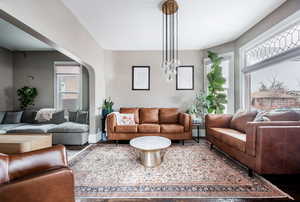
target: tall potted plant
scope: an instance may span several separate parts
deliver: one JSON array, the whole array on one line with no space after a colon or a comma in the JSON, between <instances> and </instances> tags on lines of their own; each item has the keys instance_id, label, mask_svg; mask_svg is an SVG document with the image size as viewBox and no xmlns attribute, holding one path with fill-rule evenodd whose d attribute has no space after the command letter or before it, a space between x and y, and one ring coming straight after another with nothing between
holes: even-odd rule
<instances>
[{"instance_id":1,"label":"tall potted plant","mask_svg":"<svg viewBox=\"0 0 300 202\"><path fill-rule=\"evenodd\" d=\"M30 106L34 106L34 101L38 94L37 89L33 87L31 87L25 86L17 90L17 95L19 96L20 108L23 110L27 109Z\"/></svg>"},{"instance_id":2,"label":"tall potted plant","mask_svg":"<svg viewBox=\"0 0 300 202\"><path fill-rule=\"evenodd\" d=\"M212 63L211 70L207 75L208 83L208 92L206 97L207 103L207 112L210 113L217 114L221 114L223 113L225 109L225 105L227 102L227 97L225 93L224 85L226 81L222 74L222 68L220 65L223 58L219 56L215 53L210 51L208 51L208 56Z\"/></svg>"},{"instance_id":3,"label":"tall potted plant","mask_svg":"<svg viewBox=\"0 0 300 202\"><path fill-rule=\"evenodd\" d=\"M105 117L110 113L113 112L113 107L114 103L111 98L110 96L109 98L105 99L102 106L102 116Z\"/></svg>"}]
</instances>

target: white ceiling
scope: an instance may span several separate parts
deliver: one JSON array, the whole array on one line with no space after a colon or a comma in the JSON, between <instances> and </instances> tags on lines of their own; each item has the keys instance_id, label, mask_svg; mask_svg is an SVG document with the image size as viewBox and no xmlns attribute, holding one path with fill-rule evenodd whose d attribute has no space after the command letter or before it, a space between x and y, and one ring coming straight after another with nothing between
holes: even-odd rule
<instances>
[{"instance_id":1,"label":"white ceiling","mask_svg":"<svg viewBox=\"0 0 300 202\"><path fill-rule=\"evenodd\" d=\"M160 9L161 0L91 0L87 1L81 0L62 0L64 3L73 13L92 35L103 48L114 50L157 50L161 49L162 20ZM177 0L180 7L179 19L180 39L180 49L201 49L225 43L236 39L242 34L286 1L287 0Z\"/></svg>"},{"instance_id":2,"label":"white ceiling","mask_svg":"<svg viewBox=\"0 0 300 202\"><path fill-rule=\"evenodd\" d=\"M18 50L19 51L31 51L48 50L52 50L52 48L23 31L18 28L15 26L5 21L0 18L0 47L1 47L14 51Z\"/></svg>"}]
</instances>

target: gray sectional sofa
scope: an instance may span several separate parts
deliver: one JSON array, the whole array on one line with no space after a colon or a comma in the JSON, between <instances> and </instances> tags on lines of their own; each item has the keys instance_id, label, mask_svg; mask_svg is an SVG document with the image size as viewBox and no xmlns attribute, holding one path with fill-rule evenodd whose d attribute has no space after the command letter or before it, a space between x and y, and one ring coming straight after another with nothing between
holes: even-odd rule
<instances>
[{"instance_id":1,"label":"gray sectional sofa","mask_svg":"<svg viewBox=\"0 0 300 202\"><path fill-rule=\"evenodd\" d=\"M83 145L88 142L89 128L88 122L87 118L88 116L87 112L70 112L70 119L68 122L64 117L64 112L62 111L54 113L52 119L49 121L40 123L35 120L36 111L29 111L13 112L0 112L0 134L4 135L12 133L17 134L41 134L52 133L53 139L53 144L76 145Z\"/></svg>"}]
</instances>

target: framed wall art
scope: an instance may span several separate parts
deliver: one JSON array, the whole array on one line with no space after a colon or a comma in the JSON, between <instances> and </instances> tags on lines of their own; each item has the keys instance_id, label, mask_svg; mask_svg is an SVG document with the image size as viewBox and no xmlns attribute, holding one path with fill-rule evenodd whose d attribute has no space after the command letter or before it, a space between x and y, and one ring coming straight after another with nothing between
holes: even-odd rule
<instances>
[{"instance_id":1,"label":"framed wall art","mask_svg":"<svg viewBox=\"0 0 300 202\"><path fill-rule=\"evenodd\" d=\"M132 69L132 90L150 90L150 66L133 66Z\"/></svg>"},{"instance_id":2,"label":"framed wall art","mask_svg":"<svg viewBox=\"0 0 300 202\"><path fill-rule=\"evenodd\" d=\"M176 84L176 90L194 90L194 66L192 65L187 65L183 66L179 66L177 67Z\"/></svg>"}]
</instances>

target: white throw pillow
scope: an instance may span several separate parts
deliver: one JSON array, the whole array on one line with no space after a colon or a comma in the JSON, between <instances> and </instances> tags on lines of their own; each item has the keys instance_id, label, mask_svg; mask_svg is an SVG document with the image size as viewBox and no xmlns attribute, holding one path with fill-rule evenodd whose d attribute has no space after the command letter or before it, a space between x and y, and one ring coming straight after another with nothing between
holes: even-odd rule
<instances>
[{"instance_id":1,"label":"white throw pillow","mask_svg":"<svg viewBox=\"0 0 300 202\"><path fill-rule=\"evenodd\" d=\"M125 114L119 113L117 116L117 125L135 125L134 114Z\"/></svg>"},{"instance_id":2,"label":"white throw pillow","mask_svg":"<svg viewBox=\"0 0 300 202\"><path fill-rule=\"evenodd\" d=\"M255 122L265 122L272 121L267 117L265 116L269 113L265 111L259 111L256 116L254 120L252 121Z\"/></svg>"}]
</instances>

